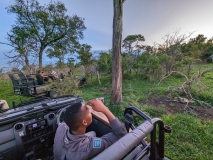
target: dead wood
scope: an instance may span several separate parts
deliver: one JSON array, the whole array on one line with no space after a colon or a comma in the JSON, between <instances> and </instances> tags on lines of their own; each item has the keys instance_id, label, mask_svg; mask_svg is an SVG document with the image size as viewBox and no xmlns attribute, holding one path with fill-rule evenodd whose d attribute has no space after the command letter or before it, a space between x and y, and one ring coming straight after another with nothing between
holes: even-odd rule
<instances>
[{"instance_id":1,"label":"dead wood","mask_svg":"<svg viewBox=\"0 0 213 160\"><path fill-rule=\"evenodd\" d=\"M170 76L174 73L176 73L182 75L187 80L181 85L176 87L172 86L168 86L168 90L170 90L170 92L169 97L171 101L172 98L172 93L177 92L180 94L182 91L185 95L187 99L188 98L189 101L195 101L199 103L199 104L203 106L207 106L213 108L211 104L206 102L195 99L190 92L190 91L192 84L194 84L199 88L199 92L201 90L201 86L205 86L204 85L200 80L201 77L208 72L212 71L213 70L212 68L201 72L202 71L198 71L197 75L194 76L190 79L184 74L180 72L176 71L173 71L169 73L169 74L165 76L158 82L158 86L159 86L161 82ZM188 102L187 101L185 109L187 110L188 104Z\"/></svg>"}]
</instances>

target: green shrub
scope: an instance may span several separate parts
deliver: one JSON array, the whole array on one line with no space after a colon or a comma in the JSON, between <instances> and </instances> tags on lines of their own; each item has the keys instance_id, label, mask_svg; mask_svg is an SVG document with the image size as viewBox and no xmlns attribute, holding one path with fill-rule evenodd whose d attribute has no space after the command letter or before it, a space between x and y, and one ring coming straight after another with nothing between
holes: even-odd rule
<instances>
[{"instance_id":1,"label":"green shrub","mask_svg":"<svg viewBox=\"0 0 213 160\"><path fill-rule=\"evenodd\" d=\"M78 79L72 76L73 77L66 77L61 81L52 81L49 86L47 90L49 90L47 91L53 90L58 93L59 96L67 95L71 95L80 96L82 95L82 93L79 89L79 83Z\"/></svg>"}]
</instances>

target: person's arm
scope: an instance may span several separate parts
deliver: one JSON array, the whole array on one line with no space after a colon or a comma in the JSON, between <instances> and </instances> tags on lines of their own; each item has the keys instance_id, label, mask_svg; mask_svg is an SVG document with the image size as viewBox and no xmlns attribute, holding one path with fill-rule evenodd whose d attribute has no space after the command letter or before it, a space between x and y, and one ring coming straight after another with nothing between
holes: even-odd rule
<instances>
[{"instance_id":1,"label":"person's arm","mask_svg":"<svg viewBox=\"0 0 213 160\"><path fill-rule=\"evenodd\" d=\"M87 102L87 104L89 104L92 108L94 110L98 112L102 112L107 118L109 121L109 122L115 119L115 117L109 109L105 106L101 100L94 99Z\"/></svg>"},{"instance_id":2,"label":"person's arm","mask_svg":"<svg viewBox=\"0 0 213 160\"><path fill-rule=\"evenodd\" d=\"M116 118L110 122L111 128L112 126L112 131L110 133L106 134L101 137L88 137L87 141L88 145L86 148L88 149L87 151L88 154L87 159L96 155L100 153L104 150L110 146L122 137L127 133L126 130L125 126Z\"/></svg>"},{"instance_id":3,"label":"person's arm","mask_svg":"<svg viewBox=\"0 0 213 160\"><path fill-rule=\"evenodd\" d=\"M102 101L97 99L94 99L87 102L87 104L89 104L92 108L94 110L98 112L102 112L107 118L109 122L112 129L112 133L116 135L118 132L118 136L120 133L121 132L116 130L120 130L118 129L123 128L123 124L118 120L108 108L108 107L105 106ZM122 133L123 135L123 132Z\"/></svg>"},{"instance_id":4,"label":"person's arm","mask_svg":"<svg viewBox=\"0 0 213 160\"><path fill-rule=\"evenodd\" d=\"M46 78L47 77L42 71L40 74L42 78Z\"/></svg>"},{"instance_id":5,"label":"person's arm","mask_svg":"<svg viewBox=\"0 0 213 160\"><path fill-rule=\"evenodd\" d=\"M49 76L43 73L43 77L46 78Z\"/></svg>"},{"instance_id":6,"label":"person's arm","mask_svg":"<svg viewBox=\"0 0 213 160\"><path fill-rule=\"evenodd\" d=\"M88 101L88 103L95 111L100 112L101 112L106 116L110 123L112 130L110 133L106 134L99 138L97 137L90 137L90 147L91 151L88 158L92 156L96 155L101 152L105 149L107 148L119 139L124 136L127 132L125 127L112 113L102 102L103 101L98 100L94 99L96 100L92 100ZM94 144L97 139L99 143L100 141L100 149L99 147L95 148L94 145Z\"/></svg>"}]
</instances>

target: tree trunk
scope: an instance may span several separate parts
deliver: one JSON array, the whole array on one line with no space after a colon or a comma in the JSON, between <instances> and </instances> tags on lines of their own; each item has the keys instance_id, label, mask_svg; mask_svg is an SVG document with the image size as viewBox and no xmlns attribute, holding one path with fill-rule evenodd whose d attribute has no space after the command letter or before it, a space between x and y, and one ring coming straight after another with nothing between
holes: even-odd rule
<instances>
[{"instance_id":1,"label":"tree trunk","mask_svg":"<svg viewBox=\"0 0 213 160\"><path fill-rule=\"evenodd\" d=\"M25 66L29 67L30 65L28 55L28 53L25 53L23 54L24 58Z\"/></svg>"},{"instance_id":2,"label":"tree trunk","mask_svg":"<svg viewBox=\"0 0 213 160\"><path fill-rule=\"evenodd\" d=\"M187 73L188 77L191 71L191 66L192 62L191 62L188 67Z\"/></svg>"},{"instance_id":3,"label":"tree trunk","mask_svg":"<svg viewBox=\"0 0 213 160\"><path fill-rule=\"evenodd\" d=\"M92 79L91 78L89 70L90 72L90 66L86 66L88 65L84 66L85 68L85 77L87 81L87 84L91 85L92 83Z\"/></svg>"},{"instance_id":4,"label":"tree trunk","mask_svg":"<svg viewBox=\"0 0 213 160\"><path fill-rule=\"evenodd\" d=\"M40 49L39 54L39 69L42 69L42 61L43 49Z\"/></svg>"},{"instance_id":5,"label":"tree trunk","mask_svg":"<svg viewBox=\"0 0 213 160\"><path fill-rule=\"evenodd\" d=\"M25 54L25 63L26 69L28 73L32 74L32 69L30 63L29 64L28 54Z\"/></svg>"},{"instance_id":6,"label":"tree trunk","mask_svg":"<svg viewBox=\"0 0 213 160\"><path fill-rule=\"evenodd\" d=\"M112 86L111 99L111 103L114 104L121 104L122 100L122 64L121 49L122 31L122 24L123 0L113 0L114 4L113 3L114 9L113 27L113 31L112 50Z\"/></svg>"}]
</instances>

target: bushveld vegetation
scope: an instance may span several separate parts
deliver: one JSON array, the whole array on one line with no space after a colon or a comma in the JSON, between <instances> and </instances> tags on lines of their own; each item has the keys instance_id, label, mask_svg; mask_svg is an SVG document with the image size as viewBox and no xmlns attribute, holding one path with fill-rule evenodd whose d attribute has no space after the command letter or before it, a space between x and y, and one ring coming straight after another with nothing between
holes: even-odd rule
<instances>
[{"instance_id":1,"label":"bushveld vegetation","mask_svg":"<svg viewBox=\"0 0 213 160\"><path fill-rule=\"evenodd\" d=\"M171 159L212 159L213 151L213 122L205 116L205 112L201 118L197 113L189 109L191 104L196 111L196 106L202 106L212 113L213 96L212 92L213 86L213 66L212 62L213 54L213 38L209 39L201 34L191 39L192 34L181 34L177 31L165 35L160 43L155 43L152 46L144 45L145 37L139 34L127 36L122 42L122 46L124 50L121 55L122 65L122 103L119 105L112 105L111 101L112 91L112 59L113 55L111 49L107 52L101 52L98 57L94 57L91 51L92 47L87 44L80 44L79 41L83 36L83 31L86 29L84 25L84 20L76 15L71 17L66 15L66 9L64 4L60 2L52 2L48 5L42 6L35 0L27 2L23 0L16 0L15 3L7 8L8 12L16 14L17 18L11 30L7 35L7 43L0 42L0 44L11 46L13 49L4 55L10 58L10 63L15 66L11 71L22 71L26 73L35 73L38 68L50 73L54 69L66 73L65 68L70 68L73 75L84 75L87 79L87 85L81 88L75 88L68 89L66 84L62 87L58 88L61 95L68 94L78 94L86 100L98 97L104 97L106 105L110 107L114 114L122 120L125 107L132 105L137 107L152 117L159 117L163 119L166 124L171 126L173 130L171 134L166 135L166 156ZM11 82L6 80L2 80L2 68L0 71L0 98L7 100L10 106L12 106L12 101L19 103L23 101L32 99L32 97L27 97L14 95ZM169 110L174 110L176 106L172 101L185 102L184 112L176 112L168 115L165 109L169 107L160 102L154 107L151 102L155 100L151 98L154 95L158 97L162 96L171 103ZM45 54L50 58L57 58L58 62L53 65L43 65L42 60ZM144 99L150 101L150 104L143 104ZM77 59L73 58L74 51L77 55ZM136 123L141 122L137 118ZM213 115L208 113L208 117Z\"/></svg>"},{"instance_id":2,"label":"bushveld vegetation","mask_svg":"<svg viewBox=\"0 0 213 160\"><path fill-rule=\"evenodd\" d=\"M86 101L93 98L100 97L104 97L106 104L119 119L123 120L123 112L126 107L132 105L137 107L152 117L159 117L163 120L165 124L172 127L172 133L166 135L166 139L165 152L166 156L171 159L211 159L213 152L213 122L205 118L206 117L201 118L196 115L196 113L192 112L190 114L187 112L183 112L172 114L167 115L165 111L165 107L163 103L159 103L158 108L151 105L146 105L140 102L143 100L145 100L149 97L154 94L158 97L163 96L169 96L170 92L168 89L168 86L179 86L186 81L184 77L177 74L171 76L163 80L159 86L158 83L160 81L155 80L151 81L146 79L144 79L142 75L131 74L124 77L123 84L123 102L120 106L110 104L111 88L111 79L110 75L105 75L101 76L101 84L97 81L96 77L93 77L93 82L89 85L85 85L84 87L77 89L81 92L78 92L84 99ZM32 99L28 97L18 96L13 94L12 85L10 81L1 81L1 88L0 97L7 100L11 107L13 99L17 103L27 100ZM212 89L213 85L212 83L210 83L209 77L213 77L213 73L210 72L201 78L201 82L207 86L207 87ZM196 71L199 67L201 71L212 66L212 64L206 65L193 65L191 75L196 74ZM212 95L212 90L207 90L204 92L193 92L193 95L198 98L201 97L205 97L208 95ZM213 102L213 97L209 96L207 102ZM140 119L136 117L135 121L139 123ZM77 76L83 73L81 72L76 72ZM172 106L171 111L172 109L177 106ZM151 99L150 102L155 101ZM196 106L196 103L192 104Z\"/></svg>"}]
</instances>

